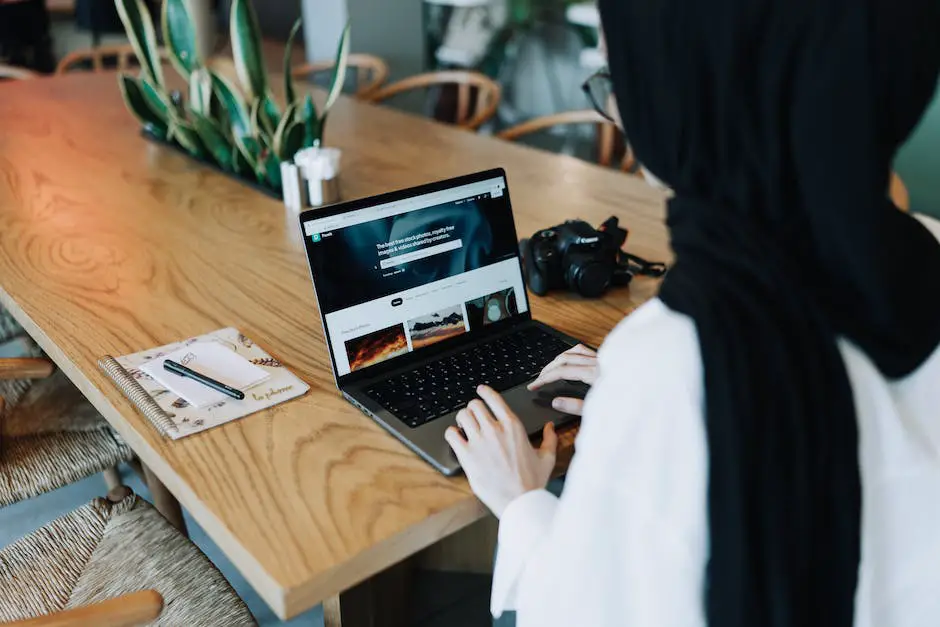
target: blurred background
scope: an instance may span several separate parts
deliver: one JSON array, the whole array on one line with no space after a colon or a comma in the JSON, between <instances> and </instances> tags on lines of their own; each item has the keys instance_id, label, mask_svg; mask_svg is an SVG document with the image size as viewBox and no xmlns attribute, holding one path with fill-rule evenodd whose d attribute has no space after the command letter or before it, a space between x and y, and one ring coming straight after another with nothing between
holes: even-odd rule
<instances>
[{"instance_id":1,"label":"blurred background","mask_svg":"<svg viewBox=\"0 0 940 627\"><path fill-rule=\"evenodd\" d=\"M482 131L492 133L538 116L590 107L579 85L605 63L596 49L599 17L594 3L574 0L267 0L254 3L263 32L272 70L280 69L284 43L295 18L304 16L303 44L296 52L298 62L332 59L339 35L348 18L352 23L352 51L377 55L389 63L391 82L429 70L460 68L477 70L499 81L504 93L497 115ZM112 0L0 0L0 62L52 73L58 60L73 50L127 42ZM940 216L940 98L936 98L925 119L898 156L896 168L909 189L912 209ZM539 147L590 159L596 145L591 126L568 125L529 136L524 141ZM204 15L215 24L211 48L221 54L227 50L227 19L230 0L191 0L192 11ZM431 95L415 93L393 100L392 105L412 112L447 118L447 91ZM146 0L156 18L159 14L159 0Z\"/></svg>"}]
</instances>

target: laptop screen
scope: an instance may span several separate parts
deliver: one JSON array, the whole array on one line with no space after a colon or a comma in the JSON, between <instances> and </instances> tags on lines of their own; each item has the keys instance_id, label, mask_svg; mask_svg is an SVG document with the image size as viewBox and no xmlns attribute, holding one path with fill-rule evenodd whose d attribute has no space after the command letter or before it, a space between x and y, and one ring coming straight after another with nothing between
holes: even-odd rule
<instances>
[{"instance_id":1,"label":"laptop screen","mask_svg":"<svg viewBox=\"0 0 940 627\"><path fill-rule=\"evenodd\" d=\"M505 176L495 174L490 178L467 183L459 180L454 185L378 204L305 220L302 226L316 292L338 378L464 335L527 312L528 308Z\"/></svg>"}]
</instances>

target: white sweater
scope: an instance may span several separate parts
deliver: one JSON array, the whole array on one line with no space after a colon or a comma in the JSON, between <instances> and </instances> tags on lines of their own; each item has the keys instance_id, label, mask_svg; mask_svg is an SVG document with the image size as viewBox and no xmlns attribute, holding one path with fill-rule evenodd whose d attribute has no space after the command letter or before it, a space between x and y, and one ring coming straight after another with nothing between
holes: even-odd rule
<instances>
[{"instance_id":1,"label":"white sweater","mask_svg":"<svg viewBox=\"0 0 940 627\"><path fill-rule=\"evenodd\" d=\"M703 413L703 371L694 322L654 299L624 320L605 341L599 353L600 378L588 396L575 454L560 500L546 491L530 492L511 503L501 520L491 608L495 616L511 608L518 611L518 627L704 627L703 587L709 540L706 498L708 459ZM860 433L860 460L863 495L862 552L856 598L856 627L940 627L940 349L904 381L887 381L864 354L848 340L839 341L853 390ZM923 220L940 239L940 222Z\"/></svg>"}]
</instances>

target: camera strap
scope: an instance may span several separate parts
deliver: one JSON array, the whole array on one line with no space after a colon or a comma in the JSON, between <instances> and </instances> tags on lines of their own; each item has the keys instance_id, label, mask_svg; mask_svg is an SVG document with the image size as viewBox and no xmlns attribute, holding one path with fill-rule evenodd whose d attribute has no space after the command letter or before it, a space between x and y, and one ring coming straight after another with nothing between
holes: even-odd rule
<instances>
[{"instance_id":1,"label":"camera strap","mask_svg":"<svg viewBox=\"0 0 940 627\"><path fill-rule=\"evenodd\" d=\"M656 278L664 276L668 269L665 263L659 262L652 262L622 250L619 251L618 260L619 265L626 266L626 270L632 276L644 276Z\"/></svg>"}]
</instances>

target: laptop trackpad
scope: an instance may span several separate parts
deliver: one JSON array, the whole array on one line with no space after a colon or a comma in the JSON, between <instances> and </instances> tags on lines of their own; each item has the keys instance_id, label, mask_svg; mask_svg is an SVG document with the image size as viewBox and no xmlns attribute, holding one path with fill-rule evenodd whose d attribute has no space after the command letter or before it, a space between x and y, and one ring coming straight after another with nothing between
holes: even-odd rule
<instances>
[{"instance_id":1,"label":"laptop trackpad","mask_svg":"<svg viewBox=\"0 0 940 627\"><path fill-rule=\"evenodd\" d=\"M559 412L552 407L552 402L555 398L562 397L584 399L589 389L588 385L578 382L563 382L549 384L535 392L527 390L525 386L520 386L509 391L504 394L507 402L524 423L529 433L541 432L546 422L551 421L558 426L580 418Z\"/></svg>"}]
</instances>

